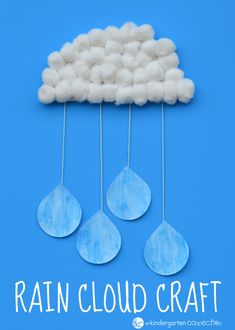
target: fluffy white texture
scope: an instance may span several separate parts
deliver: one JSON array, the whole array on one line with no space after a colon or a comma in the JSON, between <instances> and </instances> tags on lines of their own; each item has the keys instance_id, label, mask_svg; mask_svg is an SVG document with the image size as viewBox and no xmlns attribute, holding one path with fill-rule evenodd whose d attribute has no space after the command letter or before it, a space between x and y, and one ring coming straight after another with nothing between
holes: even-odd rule
<instances>
[{"instance_id":1,"label":"fluffy white texture","mask_svg":"<svg viewBox=\"0 0 235 330\"><path fill-rule=\"evenodd\" d=\"M112 64L108 63L105 63L101 65L101 70L102 80L104 84L115 83L116 79L116 71L117 71L116 67Z\"/></svg>"},{"instance_id":2,"label":"fluffy white texture","mask_svg":"<svg viewBox=\"0 0 235 330\"><path fill-rule=\"evenodd\" d=\"M133 73L133 83L136 84L142 84L146 82L147 81L146 74L146 70L143 68L137 68Z\"/></svg>"},{"instance_id":3,"label":"fluffy white texture","mask_svg":"<svg viewBox=\"0 0 235 330\"><path fill-rule=\"evenodd\" d=\"M108 40L106 43L105 48L105 52L106 54L117 53L121 54L123 49L123 45L120 43L116 41L112 40Z\"/></svg>"},{"instance_id":4,"label":"fluffy white texture","mask_svg":"<svg viewBox=\"0 0 235 330\"><path fill-rule=\"evenodd\" d=\"M132 85L133 77L132 73L128 70L128 69L124 68L122 69L117 72L117 76L116 80L119 85L127 86Z\"/></svg>"},{"instance_id":5,"label":"fluffy white texture","mask_svg":"<svg viewBox=\"0 0 235 330\"><path fill-rule=\"evenodd\" d=\"M102 85L103 87L103 97L105 102L115 102L116 99L117 85L113 84L106 84Z\"/></svg>"},{"instance_id":6,"label":"fluffy white texture","mask_svg":"<svg viewBox=\"0 0 235 330\"><path fill-rule=\"evenodd\" d=\"M122 86L118 88L116 95L116 102L118 105L121 104L128 104L133 103L133 90L132 86L126 86L128 87Z\"/></svg>"},{"instance_id":7,"label":"fluffy white texture","mask_svg":"<svg viewBox=\"0 0 235 330\"><path fill-rule=\"evenodd\" d=\"M154 62L150 62L146 67L146 74L148 81L163 81L164 79L164 72L159 62L160 61L152 61Z\"/></svg>"},{"instance_id":8,"label":"fluffy white texture","mask_svg":"<svg viewBox=\"0 0 235 330\"><path fill-rule=\"evenodd\" d=\"M89 37L86 35L85 34L78 36L74 41L74 43L77 47L79 52L80 51L84 51L89 49L90 48L90 44Z\"/></svg>"},{"instance_id":9,"label":"fluffy white texture","mask_svg":"<svg viewBox=\"0 0 235 330\"><path fill-rule=\"evenodd\" d=\"M129 54L133 56L136 56L138 54L140 47L140 42L136 41L134 41L127 43L125 46L125 51L128 55Z\"/></svg>"},{"instance_id":10,"label":"fluffy white texture","mask_svg":"<svg viewBox=\"0 0 235 330\"><path fill-rule=\"evenodd\" d=\"M58 71L59 70L65 66L65 62L61 54L57 51L53 52L48 56L48 63L49 67Z\"/></svg>"},{"instance_id":11,"label":"fluffy white texture","mask_svg":"<svg viewBox=\"0 0 235 330\"><path fill-rule=\"evenodd\" d=\"M66 81L61 81L56 87L55 89L56 99L57 102L61 102L63 103L67 101L72 99L72 87L70 83Z\"/></svg>"},{"instance_id":12,"label":"fluffy white texture","mask_svg":"<svg viewBox=\"0 0 235 330\"><path fill-rule=\"evenodd\" d=\"M159 57L167 56L168 55L176 51L176 47L172 40L171 40L167 38L162 38L158 40L155 45L155 54Z\"/></svg>"},{"instance_id":13,"label":"fluffy white texture","mask_svg":"<svg viewBox=\"0 0 235 330\"><path fill-rule=\"evenodd\" d=\"M107 40L111 40L119 42L121 42L121 34L120 29L114 26L110 26L105 29L105 30L107 38Z\"/></svg>"},{"instance_id":14,"label":"fluffy white texture","mask_svg":"<svg viewBox=\"0 0 235 330\"><path fill-rule=\"evenodd\" d=\"M75 44L70 43L66 43L62 48L60 54L61 52L62 58L63 56L64 61L69 62L73 62L76 58L77 51L76 48Z\"/></svg>"},{"instance_id":15,"label":"fluffy white texture","mask_svg":"<svg viewBox=\"0 0 235 330\"><path fill-rule=\"evenodd\" d=\"M88 65L84 62L80 60L77 61L73 64L73 68L76 75L77 76L83 79L88 79L90 76L90 69Z\"/></svg>"},{"instance_id":16,"label":"fluffy white texture","mask_svg":"<svg viewBox=\"0 0 235 330\"><path fill-rule=\"evenodd\" d=\"M147 97L149 101L153 102L157 102L157 103L162 101L163 97L163 91L164 93L163 84L162 82L150 82L148 83L147 84Z\"/></svg>"},{"instance_id":17,"label":"fluffy white texture","mask_svg":"<svg viewBox=\"0 0 235 330\"><path fill-rule=\"evenodd\" d=\"M144 84L135 84L133 87L133 92L132 92L134 103L141 106L144 105L147 101L147 96L146 85Z\"/></svg>"},{"instance_id":18,"label":"fluffy white texture","mask_svg":"<svg viewBox=\"0 0 235 330\"><path fill-rule=\"evenodd\" d=\"M128 54L124 54L122 57L123 66L129 70L132 71L138 68L139 66L139 65L137 61L134 56Z\"/></svg>"},{"instance_id":19,"label":"fluffy white texture","mask_svg":"<svg viewBox=\"0 0 235 330\"><path fill-rule=\"evenodd\" d=\"M136 39L137 31L137 25L135 23L131 22L130 22L123 25L120 30L121 35L121 39L123 43L128 43L126 42L134 41Z\"/></svg>"},{"instance_id":20,"label":"fluffy white texture","mask_svg":"<svg viewBox=\"0 0 235 330\"><path fill-rule=\"evenodd\" d=\"M178 56L176 53L173 53L167 56L163 57L161 57L159 58L159 62L163 70L166 71L171 68L175 68L179 65L179 61Z\"/></svg>"},{"instance_id":21,"label":"fluffy white texture","mask_svg":"<svg viewBox=\"0 0 235 330\"><path fill-rule=\"evenodd\" d=\"M96 65L92 67L90 77L90 81L97 84L101 84L102 82L102 73L101 66L97 65Z\"/></svg>"},{"instance_id":22,"label":"fluffy white texture","mask_svg":"<svg viewBox=\"0 0 235 330\"><path fill-rule=\"evenodd\" d=\"M100 47L93 47L91 48L90 57L90 63L93 64L102 64L104 62L105 54L104 48Z\"/></svg>"},{"instance_id":23,"label":"fluffy white texture","mask_svg":"<svg viewBox=\"0 0 235 330\"><path fill-rule=\"evenodd\" d=\"M163 96L163 101L167 103L172 105L176 103L178 94L178 87L177 83L174 82L176 81L167 80L169 81L164 81L163 84L164 93Z\"/></svg>"},{"instance_id":24,"label":"fluffy white texture","mask_svg":"<svg viewBox=\"0 0 235 330\"><path fill-rule=\"evenodd\" d=\"M188 103L191 98L192 98L194 94L195 88L193 81L189 79L183 79L178 81L178 100L183 103Z\"/></svg>"},{"instance_id":25,"label":"fluffy white texture","mask_svg":"<svg viewBox=\"0 0 235 330\"><path fill-rule=\"evenodd\" d=\"M120 28L113 26L103 29L93 29L87 34L81 34L71 42L66 42L59 52L55 51L48 56L48 67L42 73L43 84L38 93L39 100L44 103L75 101L81 102L88 101L92 103L109 102L116 102L116 104L136 103L138 105L143 105L147 102L165 102L169 104L173 104L178 101L185 103L189 102L194 94L194 85L192 81L184 78L184 72L178 68L179 62L175 44L168 38L154 39L154 29L148 24L139 26L131 22L125 24Z\"/></svg>"},{"instance_id":26,"label":"fluffy white texture","mask_svg":"<svg viewBox=\"0 0 235 330\"><path fill-rule=\"evenodd\" d=\"M179 80L183 78L184 76L184 72L181 70L177 68L172 68L168 70L165 73L165 79L168 80Z\"/></svg>"},{"instance_id":27,"label":"fluffy white texture","mask_svg":"<svg viewBox=\"0 0 235 330\"><path fill-rule=\"evenodd\" d=\"M146 67L146 65L153 61L152 57L145 52L144 51L140 51L137 55L136 57L136 61L137 61L139 67Z\"/></svg>"},{"instance_id":28,"label":"fluffy white texture","mask_svg":"<svg viewBox=\"0 0 235 330\"><path fill-rule=\"evenodd\" d=\"M90 85L89 83L88 94L87 98L90 103L101 103L103 100L103 89L101 83L100 85L92 83Z\"/></svg>"},{"instance_id":29,"label":"fluffy white texture","mask_svg":"<svg viewBox=\"0 0 235 330\"><path fill-rule=\"evenodd\" d=\"M120 54L112 54L106 57L106 63L108 63L112 64L117 68L119 69L122 68L123 64L122 57Z\"/></svg>"},{"instance_id":30,"label":"fluffy white texture","mask_svg":"<svg viewBox=\"0 0 235 330\"><path fill-rule=\"evenodd\" d=\"M62 81L63 80L68 82L72 82L75 78L76 80L76 74L71 64L67 64L66 66L59 71L59 75Z\"/></svg>"},{"instance_id":31,"label":"fluffy white texture","mask_svg":"<svg viewBox=\"0 0 235 330\"><path fill-rule=\"evenodd\" d=\"M144 52L149 55L149 56L154 57L156 53L156 47L157 41L155 40L148 40L144 42L143 42L141 46L141 48L143 51Z\"/></svg>"},{"instance_id":32,"label":"fluffy white texture","mask_svg":"<svg viewBox=\"0 0 235 330\"><path fill-rule=\"evenodd\" d=\"M81 79L75 79L72 84L72 94L75 101L82 102L86 100L87 99L88 91L88 85L80 80Z\"/></svg>"},{"instance_id":33,"label":"fluffy white texture","mask_svg":"<svg viewBox=\"0 0 235 330\"><path fill-rule=\"evenodd\" d=\"M46 85L45 84L39 88L38 93L38 98L40 99L42 103L47 104L51 103L55 101L55 90L52 86Z\"/></svg>"},{"instance_id":34,"label":"fluffy white texture","mask_svg":"<svg viewBox=\"0 0 235 330\"><path fill-rule=\"evenodd\" d=\"M53 69L46 68L43 72L42 75L42 79L44 84L47 85L54 87L59 83L60 79L60 77L57 71Z\"/></svg>"},{"instance_id":35,"label":"fluffy white texture","mask_svg":"<svg viewBox=\"0 0 235 330\"><path fill-rule=\"evenodd\" d=\"M99 46L101 47L105 45L106 37L106 32L100 29L92 29L88 34L89 40L91 45L94 46Z\"/></svg>"}]
</instances>

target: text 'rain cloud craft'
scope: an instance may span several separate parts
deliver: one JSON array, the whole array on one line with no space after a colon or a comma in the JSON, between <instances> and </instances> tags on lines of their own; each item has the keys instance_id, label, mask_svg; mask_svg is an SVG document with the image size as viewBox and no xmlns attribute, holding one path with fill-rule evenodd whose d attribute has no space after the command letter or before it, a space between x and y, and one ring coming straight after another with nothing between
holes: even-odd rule
<instances>
[{"instance_id":1,"label":"text 'rain cloud craft'","mask_svg":"<svg viewBox=\"0 0 235 330\"><path fill-rule=\"evenodd\" d=\"M192 81L184 77L184 72L178 68L179 62L175 44L168 38L154 39L154 30L149 24L137 26L133 23L128 23L119 28L112 26L103 29L93 29L87 34L81 34L71 42L65 43L61 50L51 53L48 58L49 67L44 70L42 75L43 83L38 94L40 101L44 103L75 101L81 102L86 101L91 103L112 102L119 104L127 104L134 103L138 105L144 105L147 101L156 102L164 102L168 104L175 104L177 100L186 104L192 99L194 92L194 85Z\"/></svg>"},{"instance_id":2,"label":"text 'rain cloud craft'","mask_svg":"<svg viewBox=\"0 0 235 330\"><path fill-rule=\"evenodd\" d=\"M116 226L104 213L103 158L103 139L102 108L104 102L111 102L119 105L128 103L127 146L127 160L126 165L110 185L105 196L108 208L117 218L127 221L132 221L140 218L146 213L151 203L151 190L147 183L131 169L131 154L132 104L142 106L149 101L161 104L161 117L161 124L162 138L161 145L162 171L161 175L162 189L162 222L146 242L144 250L144 256L147 266L156 273L162 275L172 275L183 269L189 259L189 246L183 236L167 223L165 212L165 127L164 103L172 105L179 101L187 104L194 96L194 84L191 80L184 77L184 72L178 68L179 62L175 44L168 38L154 39L154 30L149 24L138 26L133 23L126 23L120 28L112 26L103 29L93 29L87 34L81 34L71 42L66 43L60 51L55 51L48 56L48 67L42 73L43 85L39 88L38 95L40 102L47 104L54 102L64 103L63 119L61 167L61 180L54 190L43 199L38 208L38 221L40 226L48 235L61 238L72 234L80 224L82 213L81 205L64 185L64 172L67 102L71 101L78 102L86 101L99 104L99 133L100 181L100 207L96 213L82 225L77 235L76 243L77 249L82 258L91 264L104 264L115 258L121 249L121 236Z\"/></svg>"}]
</instances>

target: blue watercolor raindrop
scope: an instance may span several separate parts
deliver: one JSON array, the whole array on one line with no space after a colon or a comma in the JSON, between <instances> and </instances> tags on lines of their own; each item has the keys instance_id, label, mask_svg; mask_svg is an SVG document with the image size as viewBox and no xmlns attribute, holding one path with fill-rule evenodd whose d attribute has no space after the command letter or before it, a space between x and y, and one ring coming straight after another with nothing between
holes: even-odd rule
<instances>
[{"instance_id":1,"label":"blue watercolor raindrop","mask_svg":"<svg viewBox=\"0 0 235 330\"><path fill-rule=\"evenodd\" d=\"M147 241L145 246L144 253L144 257L147 264L151 270L160 275L172 275L177 273L183 269L187 262L189 257L189 248L187 242L182 235L178 232L170 225L164 220L161 225L154 232Z\"/></svg>"},{"instance_id":2,"label":"blue watercolor raindrop","mask_svg":"<svg viewBox=\"0 0 235 330\"><path fill-rule=\"evenodd\" d=\"M150 205L151 201L151 191L149 187L130 167L126 166L111 184L107 192L107 204L112 213L119 218L125 220L134 220L142 216L148 209Z\"/></svg>"},{"instance_id":3,"label":"blue watercolor raindrop","mask_svg":"<svg viewBox=\"0 0 235 330\"><path fill-rule=\"evenodd\" d=\"M76 243L78 251L82 258L88 262L94 264L103 264L108 262L115 258L119 251L121 246L121 237L119 232L115 225L112 223L102 210L99 210L96 214L89 219L81 228L78 233Z\"/></svg>"},{"instance_id":4,"label":"blue watercolor raindrop","mask_svg":"<svg viewBox=\"0 0 235 330\"><path fill-rule=\"evenodd\" d=\"M38 210L37 216L39 224L43 231L49 235L55 237L64 237L69 235L76 230L80 222L81 218L81 207L77 200L63 184L58 184L56 188L43 199L40 204Z\"/></svg>"}]
</instances>

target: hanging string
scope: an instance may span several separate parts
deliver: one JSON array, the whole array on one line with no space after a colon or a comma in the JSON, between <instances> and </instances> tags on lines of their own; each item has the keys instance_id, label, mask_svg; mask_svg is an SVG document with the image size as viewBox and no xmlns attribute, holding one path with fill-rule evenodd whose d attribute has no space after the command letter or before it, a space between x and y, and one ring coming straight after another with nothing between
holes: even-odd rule
<instances>
[{"instance_id":1,"label":"hanging string","mask_svg":"<svg viewBox=\"0 0 235 330\"><path fill-rule=\"evenodd\" d=\"M162 101L161 114L161 134L162 132L161 140L161 146L162 156L161 154L162 162L162 201L162 220L163 222L166 221L165 216L165 117L164 108L164 104Z\"/></svg>"},{"instance_id":2,"label":"hanging string","mask_svg":"<svg viewBox=\"0 0 235 330\"><path fill-rule=\"evenodd\" d=\"M100 103L100 137L100 207L103 212L104 205L103 198L103 135L102 118L102 103Z\"/></svg>"},{"instance_id":3,"label":"hanging string","mask_svg":"<svg viewBox=\"0 0 235 330\"><path fill-rule=\"evenodd\" d=\"M130 161L131 145L131 120L132 110L132 106L133 105L129 104L128 117L128 148L127 153L128 151L128 155L127 164L129 168L130 166Z\"/></svg>"},{"instance_id":4,"label":"hanging string","mask_svg":"<svg viewBox=\"0 0 235 330\"><path fill-rule=\"evenodd\" d=\"M61 183L63 186L64 182L64 171L65 155L65 146L66 130L66 119L67 109L67 105L68 104L64 103L63 118L63 123L62 140L62 146L61 163Z\"/></svg>"}]
</instances>

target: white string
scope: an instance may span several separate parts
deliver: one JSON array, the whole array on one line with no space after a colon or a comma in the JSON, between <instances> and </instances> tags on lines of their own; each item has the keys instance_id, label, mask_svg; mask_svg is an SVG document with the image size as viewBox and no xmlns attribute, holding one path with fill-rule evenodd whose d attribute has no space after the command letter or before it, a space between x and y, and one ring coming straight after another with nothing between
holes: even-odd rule
<instances>
[{"instance_id":1,"label":"white string","mask_svg":"<svg viewBox=\"0 0 235 330\"><path fill-rule=\"evenodd\" d=\"M166 221L165 216L165 119L164 108L164 104L162 101L161 114L161 128L162 134L161 138L162 160L162 220L163 222Z\"/></svg>"},{"instance_id":2,"label":"white string","mask_svg":"<svg viewBox=\"0 0 235 330\"><path fill-rule=\"evenodd\" d=\"M64 184L64 171L65 155L65 146L66 130L66 117L67 109L67 105L68 104L64 103L63 120L63 124L62 141L62 147L61 164L61 184Z\"/></svg>"},{"instance_id":3,"label":"white string","mask_svg":"<svg viewBox=\"0 0 235 330\"><path fill-rule=\"evenodd\" d=\"M103 191L103 137L102 120L102 103L100 103L100 136L100 207L103 212L103 210Z\"/></svg>"},{"instance_id":4,"label":"white string","mask_svg":"<svg viewBox=\"0 0 235 330\"><path fill-rule=\"evenodd\" d=\"M132 106L133 105L129 104L128 117L128 151L127 149L128 153L128 157L127 162L128 167L130 167L130 161L131 145L131 120L132 110Z\"/></svg>"}]
</instances>

